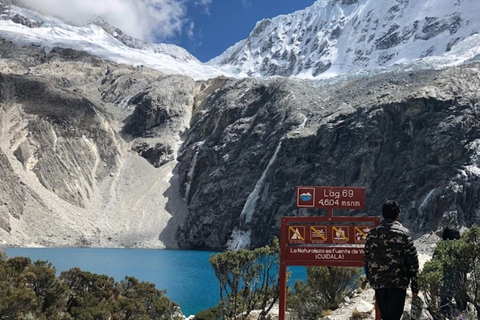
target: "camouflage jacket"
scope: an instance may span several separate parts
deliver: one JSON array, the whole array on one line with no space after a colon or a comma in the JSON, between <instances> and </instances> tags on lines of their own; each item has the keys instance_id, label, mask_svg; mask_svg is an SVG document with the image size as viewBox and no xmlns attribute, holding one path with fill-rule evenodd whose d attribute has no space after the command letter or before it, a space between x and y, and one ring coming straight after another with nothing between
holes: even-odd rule
<instances>
[{"instance_id":1,"label":"camouflage jacket","mask_svg":"<svg viewBox=\"0 0 480 320\"><path fill-rule=\"evenodd\" d=\"M373 289L386 288L399 288L406 289L411 281L411 286L412 292L418 292L418 276L419 266L417 252L408 230L398 222L390 219L385 219L381 224L371 230L368 235L365 246L365 269L367 278Z\"/></svg>"}]
</instances>

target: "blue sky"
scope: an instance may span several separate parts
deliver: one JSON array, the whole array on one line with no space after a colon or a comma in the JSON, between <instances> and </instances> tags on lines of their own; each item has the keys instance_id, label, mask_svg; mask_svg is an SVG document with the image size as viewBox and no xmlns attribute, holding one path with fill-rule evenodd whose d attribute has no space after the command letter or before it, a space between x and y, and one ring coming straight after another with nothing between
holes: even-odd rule
<instances>
[{"instance_id":1,"label":"blue sky","mask_svg":"<svg viewBox=\"0 0 480 320\"><path fill-rule=\"evenodd\" d=\"M269 18L303 9L313 4L316 0L16 0L20 5L28 7L45 14L56 16L68 22L79 24L89 23L96 17L100 17L130 35L151 42L163 42L176 44L186 49L201 61L207 61L223 52L230 46L243 39L247 38L257 22L265 18Z\"/></svg>"},{"instance_id":2,"label":"blue sky","mask_svg":"<svg viewBox=\"0 0 480 320\"><path fill-rule=\"evenodd\" d=\"M181 33L174 37L164 40L179 45L186 49L201 61L207 61L219 55L229 47L239 41L246 38L253 29L257 21L266 18L271 18L282 14L286 14L303 9L313 4L316 0L216 0L208 1L190 0L188 1L184 27Z\"/></svg>"}]
</instances>

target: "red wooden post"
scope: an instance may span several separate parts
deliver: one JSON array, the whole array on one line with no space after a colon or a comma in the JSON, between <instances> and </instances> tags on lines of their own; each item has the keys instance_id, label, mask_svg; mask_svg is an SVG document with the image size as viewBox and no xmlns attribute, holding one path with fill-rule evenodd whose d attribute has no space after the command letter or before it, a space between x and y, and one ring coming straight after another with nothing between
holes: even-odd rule
<instances>
[{"instance_id":1,"label":"red wooden post","mask_svg":"<svg viewBox=\"0 0 480 320\"><path fill-rule=\"evenodd\" d=\"M285 320L286 316L286 266L285 262L281 262L280 267L280 275L279 284L280 288L279 307L279 320Z\"/></svg>"},{"instance_id":2,"label":"red wooden post","mask_svg":"<svg viewBox=\"0 0 480 320\"><path fill-rule=\"evenodd\" d=\"M279 320L285 320L286 312L286 264L282 255L283 249L281 249L280 265L279 276ZM287 238L287 228L286 221L282 218L281 225L281 237L280 241L281 243L281 248L286 248Z\"/></svg>"},{"instance_id":3,"label":"red wooden post","mask_svg":"<svg viewBox=\"0 0 480 320\"><path fill-rule=\"evenodd\" d=\"M375 302L375 320L381 320L381 316L379 307L378 306L377 302Z\"/></svg>"}]
</instances>

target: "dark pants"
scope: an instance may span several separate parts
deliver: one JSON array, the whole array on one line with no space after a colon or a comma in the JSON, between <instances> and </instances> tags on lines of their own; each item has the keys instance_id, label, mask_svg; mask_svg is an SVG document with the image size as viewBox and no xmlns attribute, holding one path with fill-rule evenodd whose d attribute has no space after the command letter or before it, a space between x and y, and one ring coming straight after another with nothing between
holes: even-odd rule
<instances>
[{"instance_id":1,"label":"dark pants","mask_svg":"<svg viewBox=\"0 0 480 320\"><path fill-rule=\"evenodd\" d=\"M403 313L406 295L406 289L392 288L382 288L375 290L375 298L377 303L380 310L382 320L398 320L402 317Z\"/></svg>"}]
</instances>

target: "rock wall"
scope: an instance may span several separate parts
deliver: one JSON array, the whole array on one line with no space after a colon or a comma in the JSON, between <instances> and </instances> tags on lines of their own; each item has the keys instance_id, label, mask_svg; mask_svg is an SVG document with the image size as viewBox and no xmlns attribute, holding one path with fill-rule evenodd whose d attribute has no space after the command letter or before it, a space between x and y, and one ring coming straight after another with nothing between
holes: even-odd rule
<instances>
[{"instance_id":1,"label":"rock wall","mask_svg":"<svg viewBox=\"0 0 480 320\"><path fill-rule=\"evenodd\" d=\"M0 228L8 232L12 231L11 230L10 218L20 219L23 212L25 201L25 191L19 180L19 177L14 174L13 169L10 165L7 158L4 153L0 151L0 176L4 179L2 184L0 186L1 194L3 195L0 204Z\"/></svg>"},{"instance_id":2,"label":"rock wall","mask_svg":"<svg viewBox=\"0 0 480 320\"><path fill-rule=\"evenodd\" d=\"M167 76L151 69L113 64L79 51L54 48L46 51L35 47L18 47L0 38L0 242L11 245L124 246L218 249L261 246L279 235L280 217L296 215L323 215L323 210L295 209L295 187L301 185L362 186L366 188L366 209L361 211L335 211L337 215L377 215L383 201L388 198L398 199L403 207L403 222L419 235L453 223L467 226L480 221L479 149L480 145L478 62L443 70L411 70L349 80L345 77L323 82L303 81L283 78L263 79L238 79L220 78L197 82L186 76Z\"/></svg>"},{"instance_id":3,"label":"rock wall","mask_svg":"<svg viewBox=\"0 0 480 320\"><path fill-rule=\"evenodd\" d=\"M285 79L266 81L226 81L224 86L206 97L204 107L195 111L192 125L179 158L185 197L191 212L177 234L182 247L220 249L263 245L279 234L280 217L294 215L323 215L322 210L295 209L295 187L301 185L362 186L366 188L366 210L349 212L338 210L336 215L378 215L383 201L389 198L398 199L403 207L403 222L415 232L424 233L450 223L469 225L479 220L479 145L480 141L478 99L479 78L477 63L464 67L447 70L395 73L330 85L314 86L306 82L298 82Z\"/></svg>"},{"instance_id":4,"label":"rock wall","mask_svg":"<svg viewBox=\"0 0 480 320\"><path fill-rule=\"evenodd\" d=\"M28 135L14 127L10 134L14 137L10 140L14 154L24 167L34 172L42 185L47 189L54 192L62 199L80 207L85 207L85 203L92 196L94 180L102 180L111 172L117 170L118 151L115 147L113 135L105 125L103 116L97 113L96 106L88 100L59 90L41 80L35 78L5 75L0 78L0 87L10 86L18 109L29 117L28 124L22 129L27 131Z\"/></svg>"},{"instance_id":5,"label":"rock wall","mask_svg":"<svg viewBox=\"0 0 480 320\"><path fill-rule=\"evenodd\" d=\"M195 83L192 78L181 76L165 76L159 72L141 67L137 68L113 64L79 51L55 48L47 52L37 47L19 47L1 39L0 49L0 159L0 243L26 245L78 245L176 247L176 240L165 230L169 222L173 231L186 210L177 191L173 172L181 136L188 127L194 100Z\"/></svg>"}]
</instances>

